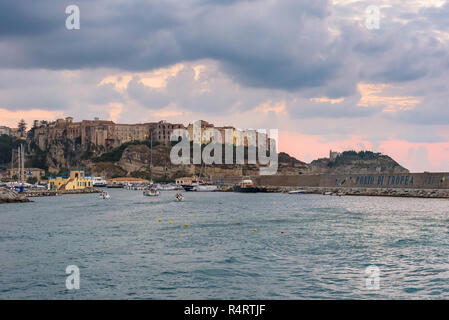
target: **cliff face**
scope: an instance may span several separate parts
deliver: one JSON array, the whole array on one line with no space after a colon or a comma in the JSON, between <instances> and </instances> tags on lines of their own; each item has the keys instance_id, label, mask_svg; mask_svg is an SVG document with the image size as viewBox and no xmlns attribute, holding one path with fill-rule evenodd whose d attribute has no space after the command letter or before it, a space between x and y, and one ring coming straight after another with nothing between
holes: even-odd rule
<instances>
[{"instance_id":1,"label":"cliff face","mask_svg":"<svg viewBox=\"0 0 449 320\"><path fill-rule=\"evenodd\" d=\"M96 176L112 177L131 176L159 180L173 180L178 177L195 175L214 176L226 176L259 175L260 169L258 165L195 165L191 164L181 165L173 165L170 160L170 154L171 146L162 145L154 143L152 154L149 141L140 141L130 142L108 151L89 145L82 146L80 141L73 141L68 138L50 141L45 150L41 150L33 139L28 145L33 163L41 164L34 166L40 168L44 166L49 172L54 174L69 168L82 167ZM327 158L319 159L307 164L283 152L278 154L278 175L323 174L370 173L405 173L409 172L388 156L379 153L346 151L332 159Z\"/></svg>"},{"instance_id":2,"label":"cliff face","mask_svg":"<svg viewBox=\"0 0 449 320\"><path fill-rule=\"evenodd\" d=\"M346 151L336 157L334 161L328 158L324 158L312 161L309 167L311 173L318 174L336 174L359 173L373 174L376 173L407 173L410 171L400 165L389 156L367 151L365 152L362 151L358 153L353 151Z\"/></svg>"},{"instance_id":3,"label":"cliff face","mask_svg":"<svg viewBox=\"0 0 449 320\"><path fill-rule=\"evenodd\" d=\"M87 168L95 175L101 175L109 178L115 176L132 176L160 180L173 180L178 177L195 175L212 176L233 176L240 177L243 175L259 175L260 169L258 165L237 165L233 164L199 165L190 164L180 165L172 165L170 158L170 153L171 147L163 145L153 147L152 155L149 147L143 143L136 145L129 145L123 150L120 156L116 155L113 157L103 157L117 160L119 161L88 161L84 162ZM280 153L278 157L279 165L277 174L290 175L295 175L308 172L308 165L292 157L285 153ZM151 156L153 165L151 167Z\"/></svg>"}]
</instances>

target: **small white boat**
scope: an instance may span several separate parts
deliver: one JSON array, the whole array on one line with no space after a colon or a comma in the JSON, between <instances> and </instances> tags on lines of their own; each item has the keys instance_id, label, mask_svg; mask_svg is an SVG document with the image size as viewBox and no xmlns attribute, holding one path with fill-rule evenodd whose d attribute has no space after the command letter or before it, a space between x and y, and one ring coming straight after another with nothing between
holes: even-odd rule
<instances>
[{"instance_id":1,"label":"small white boat","mask_svg":"<svg viewBox=\"0 0 449 320\"><path fill-rule=\"evenodd\" d=\"M178 200L179 202L184 201L184 196L181 194L177 193L175 197L177 202Z\"/></svg>"},{"instance_id":2,"label":"small white boat","mask_svg":"<svg viewBox=\"0 0 449 320\"><path fill-rule=\"evenodd\" d=\"M199 184L193 187L193 191L204 192L209 192L216 191L218 187L216 185L208 184Z\"/></svg>"},{"instance_id":3,"label":"small white boat","mask_svg":"<svg viewBox=\"0 0 449 320\"><path fill-rule=\"evenodd\" d=\"M100 194L100 198L103 199L109 199L111 198L108 192L104 191Z\"/></svg>"},{"instance_id":4,"label":"small white boat","mask_svg":"<svg viewBox=\"0 0 449 320\"><path fill-rule=\"evenodd\" d=\"M157 187L158 190L163 191L171 191L176 190L176 186L175 185L167 184L158 184Z\"/></svg>"},{"instance_id":5,"label":"small white boat","mask_svg":"<svg viewBox=\"0 0 449 320\"><path fill-rule=\"evenodd\" d=\"M149 188L151 189L144 190L143 193L144 196L159 196L160 194L159 190L155 188Z\"/></svg>"},{"instance_id":6,"label":"small white boat","mask_svg":"<svg viewBox=\"0 0 449 320\"><path fill-rule=\"evenodd\" d=\"M301 189L299 190L293 190L288 192L288 194L303 194L307 191Z\"/></svg>"}]
</instances>

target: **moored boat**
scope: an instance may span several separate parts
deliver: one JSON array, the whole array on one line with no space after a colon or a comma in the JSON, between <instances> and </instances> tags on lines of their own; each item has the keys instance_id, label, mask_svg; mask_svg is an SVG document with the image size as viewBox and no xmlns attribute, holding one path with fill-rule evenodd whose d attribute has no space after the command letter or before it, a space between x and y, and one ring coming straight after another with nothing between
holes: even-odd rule
<instances>
[{"instance_id":1,"label":"moored boat","mask_svg":"<svg viewBox=\"0 0 449 320\"><path fill-rule=\"evenodd\" d=\"M158 184L157 187L158 190L161 191L170 191L177 190L177 186L172 184Z\"/></svg>"},{"instance_id":2,"label":"moored boat","mask_svg":"<svg viewBox=\"0 0 449 320\"><path fill-rule=\"evenodd\" d=\"M182 184L182 188L186 191L195 191L194 188L199 185L198 184L197 182L193 182L190 184Z\"/></svg>"},{"instance_id":3,"label":"moored boat","mask_svg":"<svg viewBox=\"0 0 449 320\"><path fill-rule=\"evenodd\" d=\"M106 187L107 185L107 181L102 177L92 177L92 185L95 187Z\"/></svg>"},{"instance_id":4,"label":"moored boat","mask_svg":"<svg viewBox=\"0 0 449 320\"><path fill-rule=\"evenodd\" d=\"M215 185L211 184L199 184L195 186L194 185L193 191L204 192L210 192L215 191L219 188Z\"/></svg>"},{"instance_id":5,"label":"moored boat","mask_svg":"<svg viewBox=\"0 0 449 320\"><path fill-rule=\"evenodd\" d=\"M251 193L264 192L267 190L264 188L260 187L256 187L251 179L247 176L248 177L243 177L242 181L237 185L234 187L234 192Z\"/></svg>"}]
</instances>

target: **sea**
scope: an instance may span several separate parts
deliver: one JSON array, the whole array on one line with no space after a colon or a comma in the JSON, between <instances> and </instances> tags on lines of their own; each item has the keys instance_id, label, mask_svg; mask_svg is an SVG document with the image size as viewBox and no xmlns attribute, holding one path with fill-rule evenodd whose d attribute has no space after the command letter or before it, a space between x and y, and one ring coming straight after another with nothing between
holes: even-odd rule
<instances>
[{"instance_id":1,"label":"sea","mask_svg":"<svg viewBox=\"0 0 449 320\"><path fill-rule=\"evenodd\" d=\"M294 195L275 193L244 194L227 192L185 192L185 202L175 202L175 191L163 191L159 197L145 197L140 190L108 189L112 199L104 200L97 194L70 195L34 198L32 203L0 204L0 299L373 299L449 299L449 201L445 199L424 199L356 196ZM73 285L77 280L79 287Z\"/></svg>"}]
</instances>

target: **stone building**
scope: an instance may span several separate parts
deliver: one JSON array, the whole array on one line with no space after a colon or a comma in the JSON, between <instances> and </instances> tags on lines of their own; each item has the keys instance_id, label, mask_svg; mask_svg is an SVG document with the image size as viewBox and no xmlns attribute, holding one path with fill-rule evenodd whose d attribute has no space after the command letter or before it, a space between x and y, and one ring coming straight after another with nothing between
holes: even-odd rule
<instances>
[{"instance_id":1,"label":"stone building","mask_svg":"<svg viewBox=\"0 0 449 320\"><path fill-rule=\"evenodd\" d=\"M11 128L4 126L0 126L0 135L6 135L10 136L12 132L11 129Z\"/></svg>"},{"instance_id":2,"label":"stone building","mask_svg":"<svg viewBox=\"0 0 449 320\"><path fill-rule=\"evenodd\" d=\"M24 177L25 175L25 180L28 178L36 178L39 182L44 175L45 177L45 170L38 168L25 168L23 172ZM19 168L13 168L7 170L9 178L19 177L20 170Z\"/></svg>"},{"instance_id":3,"label":"stone building","mask_svg":"<svg viewBox=\"0 0 449 320\"><path fill-rule=\"evenodd\" d=\"M184 128L183 124L173 124L163 121L140 124L117 124L112 121L96 118L93 120L83 120L80 122L73 122L72 116L65 119L59 119L51 123L38 126L34 130L34 140L41 150L45 150L50 141L66 138L79 143L85 148L91 145L107 150L111 148L117 147L124 143L137 140L142 141L150 139L151 135L154 141L164 144L170 144L170 136L174 129Z\"/></svg>"}]
</instances>

